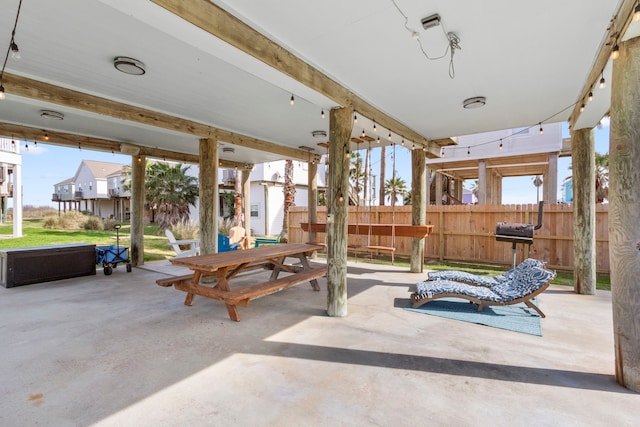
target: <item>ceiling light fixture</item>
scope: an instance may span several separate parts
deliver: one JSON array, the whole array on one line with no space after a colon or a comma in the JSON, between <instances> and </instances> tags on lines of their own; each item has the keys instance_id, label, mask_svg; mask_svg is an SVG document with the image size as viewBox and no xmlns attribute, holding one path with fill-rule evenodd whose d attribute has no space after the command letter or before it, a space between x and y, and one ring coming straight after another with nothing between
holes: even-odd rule
<instances>
[{"instance_id":1,"label":"ceiling light fixture","mask_svg":"<svg viewBox=\"0 0 640 427\"><path fill-rule=\"evenodd\" d=\"M311 133L314 138L326 138L327 134L325 131L321 130L315 130L311 132Z\"/></svg>"},{"instance_id":2,"label":"ceiling light fixture","mask_svg":"<svg viewBox=\"0 0 640 427\"><path fill-rule=\"evenodd\" d=\"M47 119L58 120L63 120L64 118L64 114L56 111L48 110L40 110L40 116Z\"/></svg>"},{"instance_id":3,"label":"ceiling light fixture","mask_svg":"<svg viewBox=\"0 0 640 427\"><path fill-rule=\"evenodd\" d=\"M434 14L429 16L422 19L421 22L422 25L425 30L435 27L440 25L441 18L440 18L439 14Z\"/></svg>"},{"instance_id":4,"label":"ceiling light fixture","mask_svg":"<svg viewBox=\"0 0 640 427\"><path fill-rule=\"evenodd\" d=\"M354 124L357 124L358 120L357 115L354 111Z\"/></svg>"},{"instance_id":5,"label":"ceiling light fixture","mask_svg":"<svg viewBox=\"0 0 640 427\"><path fill-rule=\"evenodd\" d=\"M539 131L540 135L544 134L544 129L543 131L542 125L543 124L539 123Z\"/></svg>"},{"instance_id":6,"label":"ceiling light fixture","mask_svg":"<svg viewBox=\"0 0 640 427\"><path fill-rule=\"evenodd\" d=\"M605 88L606 84L606 82L604 77L603 74L600 80L599 85L600 89L601 89Z\"/></svg>"},{"instance_id":7,"label":"ceiling light fixture","mask_svg":"<svg viewBox=\"0 0 640 427\"><path fill-rule=\"evenodd\" d=\"M321 118L325 119L323 118L325 118L325 114L323 108L321 111Z\"/></svg>"},{"instance_id":8,"label":"ceiling light fixture","mask_svg":"<svg viewBox=\"0 0 640 427\"><path fill-rule=\"evenodd\" d=\"M19 49L12 36L12 39L10 45L11 54L12 58L18 60L21 58L20 54Z\"/></svg>"},{"instance_id":9,"label":"ceiling light fixture","mask_svg":"<svg viewBox=\"0 0 640 427\"><path fill-rule=\"evenodd\" d=\"M594 92L590 91L588 97L589 102L591 102L593 99L593 93Z\"/></svg>"},{"instance_id":10,"label":"ceiling light fixture","mask_svg":"<svg viewBox=\"0 0 640 427\"><path fill-rule=\"evenodd\" d=\"M486 98L483 96L477 96L479 97L474 97L466 99L463 102L463 108L468 109L478 108L483 107L486 103Z\"/></svg>"},{"instance_id":11,"label":"ceiling light fixture","mask_svg":"<svg viewBox=\"0 0 640 427\"><path fill-rule=\"evenodd\" d=\"M633 22L640 22L640 1L635 8L634 10L633 19L632 17Z\"/></svg>"},{"instance_id":12,"label":"ceiling light fixture","mask_svg":"<svg viewBox=\"0 0 640 427\"><path fill-rule=\"evenodd\" d=\"M228 147L224 146L222 151L225 153L235 153L235 149L232 147Z\"/></svg>"},{"instance_id":13,"label":"ceiling light fixture","mask_svg":"<svg viewBox=\"0 0 640 427\"><path fill-rule=\"evenodd\" d=\"M292 93L290 100L290 105L292 105L293 106L295 101L294 96Z\"/></svg>"},{"instance_id":14,"label":"ceiling light fixture","mask_svg":"<svg viewBox=\"0 0 640 427\"><path fill-rule=\"evenodd\" d=\"M145 64L138 60L130 57L119 56L114 58L113 63L115 68L120 71L127 74L134 75L143 75L146 73Z\"/></svg>"}]
</instances>

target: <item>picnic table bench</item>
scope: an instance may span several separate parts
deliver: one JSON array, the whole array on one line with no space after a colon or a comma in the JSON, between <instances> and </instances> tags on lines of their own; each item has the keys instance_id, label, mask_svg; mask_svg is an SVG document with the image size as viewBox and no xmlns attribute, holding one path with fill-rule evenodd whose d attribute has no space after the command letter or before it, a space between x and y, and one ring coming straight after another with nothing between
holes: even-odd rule
<instances>
[{"instance_id":1,"label":"picnic table bench","mask_svg":"<svg viewBox=\"0 0 640 427\"><path fill-rule=\"evenodd\" d=\"M172 286L176 289L187 293L184 304L191 305L195 294L214 299L225 303L230 318L235 321L240 321L237 306L247 307L251 300L271 294L309 280L314 291L321 290L316 279L326 274L326 266L313 267L309 264L308 257L319 248L315 245L299 244L278 244L259 247L242 251L220 253L181 258L174 258L170 260L173 264L182 266L192 269L193 273L181 276L174 276L156 280L157 285L168 287ZM267 281L231 290L229 281L241 272L261 265L272 267L273 271ZM200 283L200 278L213 275L216 279L214 287L206 286ZM287 257L293 257L299 259L299 264L295 265L284 263ZM290 274L279 277L281 271Z\"/></svg>"}]
</instances>

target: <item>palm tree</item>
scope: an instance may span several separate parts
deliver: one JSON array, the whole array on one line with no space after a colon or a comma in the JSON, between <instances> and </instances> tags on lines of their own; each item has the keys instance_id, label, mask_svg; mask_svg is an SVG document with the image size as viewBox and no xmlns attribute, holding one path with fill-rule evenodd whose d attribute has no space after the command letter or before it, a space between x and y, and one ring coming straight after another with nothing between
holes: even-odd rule
<instances>
[{"instance_id":1,"label":"palm tree","mask_svg":"<svg viewBox=\"0 0 640 427\"><path fill-rule=\"evenodd\" d=\"M385 190L384 194L390 201L392 208L396 205L398 195L403 197L407 193L406 182L401 178L394 177L386 181L385 186Z\"/></svg>"},{"instance_id":2,"label":"palm tree","mask_svg":"<svg viewBox=\"0 0 640 427\"><path fill-rule=\"evenodd\" d=\"M186 174L190 167L179 164L172 166L165 163L153 163L147 162L145 174L145 201L147 205L154 213L155 220L162 230L181 222L189 222L189 206L196 203L199 192L196 178Z\"/></svg>"},{"instance_id":3,"label":"palm tree","mask_svg":"<svg viewBox=\"0 0 640 427\"><path fill-rule=\"evenodd\" d=\"M608 197L608 184L609 153L601 154L595 151L595 179L596 203L603 203ZM571 163L567 169L572 170L572 165Z\"/></svg>"},{"instance_id":4,"label":"palm tree","mask_svg":"<svg viewBox=\"0 0 640 427\"><path fill-rule=\"evenodd\" d=\"M284 210L282 230L280 241L284 243L288 242L288 214L290 207L295 206L295 197L296 189L293 181L294 171L294 167L293 160L286 160L285 164L284 181L284 186L283 190L284 194Z\"/></svg>"},{"instance_id":5,"label":"palm tree","mask_svg":"<svg viewBox=\"0 0 640 427\"><path fill-rule=\"evenodd\" d=\"M363 184L365 180L365 173L362 158L359 152L355 151L351 151L351 161L349 171L349 179L351 190L352 195L355 197L357 206L361 204L360 198L360 194L363 190Z\"/></svg>"}]
</instances>

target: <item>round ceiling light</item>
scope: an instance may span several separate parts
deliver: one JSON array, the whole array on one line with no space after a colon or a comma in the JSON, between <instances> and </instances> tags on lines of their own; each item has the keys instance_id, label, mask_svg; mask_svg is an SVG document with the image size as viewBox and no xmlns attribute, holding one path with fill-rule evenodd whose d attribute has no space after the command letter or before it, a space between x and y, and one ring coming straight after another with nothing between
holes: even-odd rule
<instances>
[{"instance_id":1,"label":"round ceiling light","mask_svg":"<svg viewBox=\"0 0 640 427\"><path fill-rule=\"evenodd\" d=\"M316 138L326 138L327 134L326 131L320 130L316 130L311 132L312 136Z\"/></svg>"},{"instance_id":2,"label":"round ceiling light","mask_svg":"<svg viewBox=\"0 0 640 427\"><path fill-rule=\"evenodd\" d=\"M223 147L223 152L226 153L235 153L235 149L232 147Z\"/></svg>"},{"instance_id":3,"label":"round ceiling light","mask_svg":"<svg viewBox=\"0 0 640 427\"><path fill-rule=\"evenodd\" d=\"M64 118L64 114L56 111L48 110L41 110L40 112L40 116L47 119L58 120L63 120Z\"/></svg>"},{"instance_id":4,"label":"round ceiling light","mask_svg":"<svg viewBox=\"0 0 640 427\"><path fill-rule=\"evenodd\" d=\"M466 109L478 108L483 107L486 103L486 98L482 96L478 96L480 97L474 97L466 99L463 102L463 107Z\"/></svg>"},{"instance_id":5,"label":"round ceiling light","mask_svg":"<svg viewBox=\"0 0 640 427\"><path fill-rule=\"evenodd\" d=\"M146 73L145 66L142 62L132 58L120 56L114 58L113 62L116 69L124 73L134 75L142 75Z\"/></svg>"}]
</instances>

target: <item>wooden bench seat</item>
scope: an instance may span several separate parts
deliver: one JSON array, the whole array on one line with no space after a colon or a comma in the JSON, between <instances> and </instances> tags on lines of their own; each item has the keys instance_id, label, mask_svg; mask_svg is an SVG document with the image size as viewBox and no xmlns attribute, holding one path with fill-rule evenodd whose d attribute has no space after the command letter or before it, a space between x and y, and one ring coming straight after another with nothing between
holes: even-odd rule
<instances>
[{"instance_id":1,"label":"wooden bench seat","mask_svg":"<svg viewBox=\"0 0 640 427\"><path fill-rule=\"evenodd\" d=\"M179 276L172 276L156 280L156 284L160 286L167 287L184 282L191 283L193 279L194 275L193 273L185 275Z\"/></svg>"},{"instance_id":2,"label":"wooden bench seat","mask_svg":"<svg viewBox=\"0 0 640 427\"><path fill-rule=\"evenodd\" d=\"M271 294L306 281L310 281L326 275L326 266L313 268L296 273L281 277L275 280L231 291L225 293L224 298L225 303L234 305L247 306L250 301L257 298Z\"/></svg>"}]
</instances>

